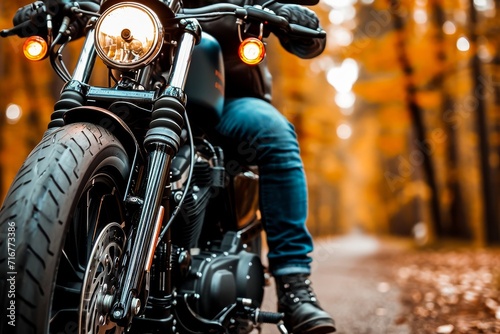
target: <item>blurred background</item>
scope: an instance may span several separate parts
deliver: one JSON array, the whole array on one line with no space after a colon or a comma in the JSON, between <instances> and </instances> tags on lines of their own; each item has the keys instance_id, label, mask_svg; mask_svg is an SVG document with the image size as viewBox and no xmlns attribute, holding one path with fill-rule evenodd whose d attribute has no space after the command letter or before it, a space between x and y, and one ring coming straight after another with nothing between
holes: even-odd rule
<instances>
[{"instance_id":1,"label":"blurred background","mask_svg":"<svg viewBox=\"0 0 500 334\"><path fill-rule=\"evenodd\" d=\"M269 53L274 63L276 83L275 102L294 123L299 134L310 187L310 226L314 235L341 234L356 228L379 235L413 236L422 245L449 238L463 240L474 245L497 244L500 240L499 185L500 23L500 1L488 0L323 0L318 9L323 27L328 31L328 45L325 54L311 61L298 60L280 51Z\"/></svg>"},{"instance_id":2,"label":"blurred background","mask_svg":"<svg viewBox=\"0 0 500 334\"><path fill-rule=\"evenodd\" d=\"M314 236L340 235L357 229L373 235L413 237L423 245L447 239L458 239L475 246L492 245L500 243L500 172L500 0L323 0L315 8L328 35L327 50L320 56L311 60L300 60L281 49L276 39L269 39L268 55L274 78L274 103L294 124L298 133L308 179L310 201L309 228ZM4 197L10 183L23 160L39 140L47 125L54 102L63 84L51 69L48 61L30 63L21 55L22 38L0 39L0 201ZM28 1L0 1L0 28L8 28L16 10ZM78 55L81 41L76 41L65 50L69 67Z\"/></svg>"}]
</instances>

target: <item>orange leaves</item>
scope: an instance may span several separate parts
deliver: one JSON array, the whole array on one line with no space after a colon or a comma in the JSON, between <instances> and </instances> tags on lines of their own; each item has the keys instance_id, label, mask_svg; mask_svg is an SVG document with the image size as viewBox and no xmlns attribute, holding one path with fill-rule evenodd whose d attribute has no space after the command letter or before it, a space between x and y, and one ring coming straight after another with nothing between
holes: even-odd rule
<instances>
[{"instance_id":1,"label":"orange leaves","mask_svg":"<svg viewBox=\"0 0 500 334\"><path fill-rule=\"evenodd\" d=\"M356 40L346 53L355 56L358 61L363 64L363 68L369 73L377 73L397 71L399 70L398 63L398 56L395 49L397 35L393 32L388 32L376 39L370 38L364 38Z\"/></svg>"},{"instance_id":2,"label":"orange leaves","mask_svg":"<svg viewBox=\"0 0 500 334\"><path fill-rule=\"evenodd\" d=\"M410 127L410 120L408 112L399 106L394 105L392 106L388 106L377 112L378 117L377 120L380 125L380 131L378 141L378 147L383 155L390 157L396 156L405 153L408 148L408 131Z\"/></svg>"},{"instance_id":3,"label":"orange leaves","mask_svg":"<svg viewBox=\"0 0 500 334\"><path fill-rule=\"evenodd\" d=\"M388 73L383 75L360 81L354 85L354 92L360 97L370 103L403 103L406 97L405 86L405 81L403 75L400 73Z\"/></svg>"},{"instance_id":4,"label":"orange leaves","mask_svg":"<svg viewBox=\"0 0 500 334\"><path fill-rule=\"evenodd\" d=\"M442 105L443 100L442 93L438 90L428 90L426 91L420 91L416 92L416 98L417 102L421 107L425 109L429 109L440 108Z\"/></svg>"}]
</instances>

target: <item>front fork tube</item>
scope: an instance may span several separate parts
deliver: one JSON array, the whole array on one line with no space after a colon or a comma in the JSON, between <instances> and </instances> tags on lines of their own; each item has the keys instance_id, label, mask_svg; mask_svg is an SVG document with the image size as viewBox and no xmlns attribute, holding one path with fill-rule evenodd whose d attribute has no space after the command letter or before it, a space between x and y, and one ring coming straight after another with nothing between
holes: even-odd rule
<instances>
[{"instance_id":1,"label":"front fork tube","mask_svg":"<svg viewBox=\"0 0 500 334\"><path fill-rule=\"evenodd\" d=\"M141 309L139 297L144 286L144 279L149 268L148 255L156 247L155 224L159 215L164 191L169 184L170 166L171 160L179 148L182 128L184 123L185 104L184 89L194 47L201 35L201 28L196 20L186 20L183 24L185 29L179 41L166 89L156 101L153 107L152 120L144 141L145 148L149 151L148 164L145 181L143 204L137 226L137 230L129 256L122 259L122 267L125 271L121 279L120 287L111 312L111 319L122 326L128 326L133 316L137 315ZM171 290L170 277L166 277L166 286L170 287L165 293L171 294ZM170 212L166 212L167 218Z\"/></svg>"},{"instance_id":2,"label":"front fork tube","mask_svg":"<svg viewBox=\"0 0 500 334\"><path fill-rule=\"evenodd\" d=\"M89 83L93 67L95 63L97 55L94 42L94 29L92 28L87 33L86 37L80 56L73 73L71 81L67 82L63 90L59 99L54 106L54 110L51 116L51 121L48 126L49 130L63 126L64 124L63 116L68 109L81 106L85 103L85 96L83 86L84 85Z\"/></svg>"},{"instance_id":3,"label":"front fork tube","mask_svg":"<svg viewBox=\"0 0 500 334\"><path fill-rule=\"evenodd\" d=\"M165 145L157 145L149 154L147 175L143 205L139 220L136 234L129 257L125 259L123 264L125 271L121 279L119 300L114 305L111 311L112 318L118 323L124 325L128 325L128 319L138 314L141 307L139 296L146 273L150 270L149 255L152 250L150 246L156 241L155 231L158 225L157 222L161 215L161 205L163 194L165 187L169 182L170 164L172 156L172 150Z\"/></svg>"}]
</instances>

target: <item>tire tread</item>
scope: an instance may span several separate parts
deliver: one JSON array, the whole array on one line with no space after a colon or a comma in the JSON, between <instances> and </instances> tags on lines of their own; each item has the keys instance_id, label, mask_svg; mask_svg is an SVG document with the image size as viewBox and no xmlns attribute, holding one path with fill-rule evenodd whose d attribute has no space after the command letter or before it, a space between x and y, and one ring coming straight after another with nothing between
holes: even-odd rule
<instances>
[{"instance_id":1,"label":"tire tread","mask_svg":"<svg viewBox=\"0 0 500 334\"><path fill-rule=\"evenodd\" d=\"M7 261L7 244L4 240L7 233L8 222L16 221L16 287L16 321L15 334L45 333L44 325L40 319L40 309L49 309L50 298L53 287L53 280L50 276L55 274L68 225L67 220L71 214L68 207L78 195L80 183L84 182L98 154L107 149L119 152L118 156L125 164L124 170L128 168L128 160L124 148L114 136L98 126L87 123L79 123L60 128L44 137L29 155L19 170L0 210L0 264ZM8 301L7 291L0 291L0 307L4 307ZM13 329L6 324L6 317L0 320L0 333ZM106 155L102 153L99 159L103 159ZM0 271L0 275L6 275L5 271ZM127 171L121 170L122 175Z\"/></svg>"}]
</instances>

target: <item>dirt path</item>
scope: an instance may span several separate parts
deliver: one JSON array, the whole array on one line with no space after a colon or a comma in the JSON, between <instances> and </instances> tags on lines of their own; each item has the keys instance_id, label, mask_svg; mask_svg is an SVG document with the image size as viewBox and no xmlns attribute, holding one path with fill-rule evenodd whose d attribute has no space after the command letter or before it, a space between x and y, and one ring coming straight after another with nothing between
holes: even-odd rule
<instances>
[{"instance_id":1,"label":"dirt path","mask_svg":"<svg viewBox=\"0 0 500 334\"><path fill-rule=\"evenodd\" d=\"M335 319L339 334L404 334L411 333L408 325L400 320L403 310L400 291L396 284L391 281L393 270L386 267L386 263L382 263L373 260L383 252L387 251L387 247L375 239L364 235L354 234L338 238L316 240L312 273L313 286L324 309L328 311ZM266 287L266 293L263 310L274 310L276 303L274 291L274 286ZM272 326L265 326L262 332L264 334L275 334L280 332ZM395 246L394 251L399 250Z\"/></svg>"},{"instance_id":2,"label":"dirt path","mask_svg":"<svg viewBox=\"0 0 500 334\"><path fill-rule=\"evenodd\" d=\"M475 249L462 244L441 242L437 247L417 250L409 240L380 240L359 234L353 234L345 237L317 240L314 255L312 283L323 307L335 318L339 334L485 334L500 333L500 248ZM263 310L274 310L276 303L273 286L267 287ZM271 326L265 326L263 334L275 334L279 331Z\"/></svg>"}]
</instances>

